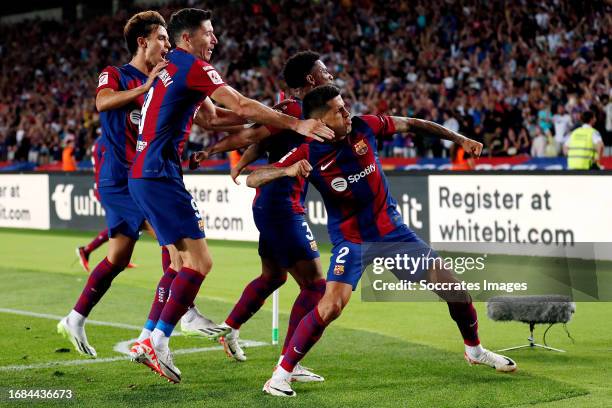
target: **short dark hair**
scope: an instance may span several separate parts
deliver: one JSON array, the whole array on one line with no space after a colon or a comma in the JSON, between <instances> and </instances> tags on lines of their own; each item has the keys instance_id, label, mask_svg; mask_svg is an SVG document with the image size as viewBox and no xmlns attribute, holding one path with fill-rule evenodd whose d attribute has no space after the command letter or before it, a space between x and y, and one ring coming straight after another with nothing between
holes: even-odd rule
<instances>
[{"instance_id":1,"label":"short dark hair","mask_svg":"<svg viewBox=\"0 0 612 408\"><path fill-rule=\"evenodd\" d=\"M210 10L206 10L194 8L186 8L179 10L171 15L168 25L169 34L175 45L184 31L192 32L198 29L203 21L211 20L212 16L212 12Z\"/></svg>"},{"instance_id":2,"label":"short dark hair","mask_svg":"<svg viewBox=\"0 0 612 408\"><path fill-rule=\"evenodd\" d=\"M593 112L589 110L587 110L581 114L581 120L583 124L588 124L595 116Z\"/></svg>"},{"instance_id":3,"label":"short dark hair","mask_svg":"<svg viewBox=\"0 0 612 408\"><path fill-rule=\"evenodd\" d=\"M305 118L311 118L315 115L323 114L329 110L327 102L341 94L340 89L333 85L322 85L315 88L304 97L303 104L303 113Z\"/></svg>"},{"instance_id":4,"label":"short dark hair","mask_svg":"<svg viewBox=\"0 0 612 408\"><path fill-rule=\"evenodd\" d=\"M320 59L320 55L317 53L309 50L299 52L293 55L287 60L283 70L282 75L285 81L290 88L299 88L307 85L306 76L310 73L314 66L316 61Z\"/></svg>"},{"instance_id":5,"label":"short dark hair","mask_svg":"<svg viewBox=\"0 0 612 408\"><path fill-rule=\"evenodd\" d=\"M128 20L124 27L124 37L127 49L132 55L136 54L138 47L137 37L147 37L156 29L160 26L166 27L166 23L163 17L157 11L144 11L136 14Z\"/></svg>"}]
</instances>

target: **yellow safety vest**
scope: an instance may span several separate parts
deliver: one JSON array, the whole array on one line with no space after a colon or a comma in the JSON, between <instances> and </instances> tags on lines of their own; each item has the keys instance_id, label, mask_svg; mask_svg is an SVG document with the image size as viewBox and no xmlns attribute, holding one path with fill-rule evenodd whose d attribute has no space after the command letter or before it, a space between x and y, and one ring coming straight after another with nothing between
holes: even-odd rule
<instances>
[{"instance_id":1,"label":"yellow safety vest","mask_svg":"<svg viewBox=\"0 0 612 408\"><path fill-rule=\"evenodd\" d=\"M567 168L570 170L589 170L595 158L595 150L593 142L593 134L596 130L591 127L581 127L576 129L571 133L568 148Z\"/></svg>"}]
</instances>

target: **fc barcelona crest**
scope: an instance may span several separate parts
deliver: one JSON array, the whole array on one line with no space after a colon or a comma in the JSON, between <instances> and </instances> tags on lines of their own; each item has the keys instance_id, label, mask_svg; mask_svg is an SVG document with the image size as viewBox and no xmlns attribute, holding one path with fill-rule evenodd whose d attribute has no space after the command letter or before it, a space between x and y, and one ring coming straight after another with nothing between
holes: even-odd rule
<instances>
[{"instance_id":1,"label":"fc barcelona crest","mask_svg":"<svg viewBox=\"0 0 612 408\"><path fill-rule=\"evenodd\" d=\"M368 149L368 147L364 140L360 140L353 146L355 151L358 155L363 155L367 153Z\"/></svg>"},{"instance_id":2,"label":"fc barcelona crest","mask_svg":"<svg viewBox=\"0 0 612 408\"><path fill-rule=\"evenodd\" d=\"M342 275L344 272L344 265L337 265L339 264L335 265L333 271L334 275Z\"/></svg>"},{"instance_id":3,"label":"fc barcelona crest","mask_svg":"<svg viewBox=\"0 0 612 408\"><path fill-rule=\"evenodd\" d=\"M310 246L312 251L317 251L318 249L317 242L313 240L314 241L310 241Z\"/></svg>"}]
</instances>

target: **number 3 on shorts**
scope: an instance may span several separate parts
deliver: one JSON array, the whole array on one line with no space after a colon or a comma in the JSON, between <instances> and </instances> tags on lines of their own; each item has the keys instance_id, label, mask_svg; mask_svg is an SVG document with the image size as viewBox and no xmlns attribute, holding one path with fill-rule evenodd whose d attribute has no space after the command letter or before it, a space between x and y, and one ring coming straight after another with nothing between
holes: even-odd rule
<instances>
[{"instance_id":1,"label":"number 3 on shorts","mask_svg":"<svg viewBox=\"0 0 612 408\"><path fill-rule=\"evenodd\" d=\"M306 230L306 232L305 236L309 241L313 241L314 239L314 237L308 223L306 222L302 222L302 226L304 226Z\"/></svg>"}]
</instances>

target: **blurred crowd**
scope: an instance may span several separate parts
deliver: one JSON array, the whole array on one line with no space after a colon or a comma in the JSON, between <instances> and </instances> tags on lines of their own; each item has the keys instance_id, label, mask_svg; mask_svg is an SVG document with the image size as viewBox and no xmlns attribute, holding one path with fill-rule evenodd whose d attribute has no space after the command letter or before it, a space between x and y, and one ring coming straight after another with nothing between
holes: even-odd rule
<instances>
[{"instance_id":1,"label":"blurred crowd","mask_svg":"<svg viewBox=\"0 0 612 408\"><path fill-rule=\"evenodd\" d=\"M562 143L579 123L580 112L590 109L597 115L596 126L608 147L612 144L611 62L612 8L606 1L554 0L535 2L524 0L456 0L375 2L370 0L310 1L264 0L251 2L179 2L161 7L160 12L168 19L172 11L185 5L213 9L213 24L219 40L212 61L228 82L243 93L270 105L285 87L279 75L286 58L298 50L309 49L319 52L341 88L353 114L380 113L430 119L484 143L486 156L509 156L525 154L537 157L560 155ZM61 160L62 148L72 142L77 160L87 158L89 148L100 131L94 100L97 75L107 65L120 65L130 60L124 45L121 27L135 8L113 15L69 22L29 21L0 27L0 160L21 160L43 164ZM429 137L398 135L380 144L382 155L389 157L448 157L449 145ZM185 153L209 145L224 135L194 128Z\"/></svg>"}]
</instances>

